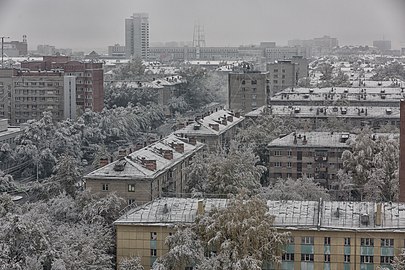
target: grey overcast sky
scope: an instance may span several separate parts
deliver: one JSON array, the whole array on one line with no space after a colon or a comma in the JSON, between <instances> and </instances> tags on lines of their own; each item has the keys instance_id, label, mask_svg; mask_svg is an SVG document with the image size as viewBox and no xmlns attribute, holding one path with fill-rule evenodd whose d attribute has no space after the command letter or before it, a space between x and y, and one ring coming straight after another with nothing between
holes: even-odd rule
<instances>
[{"instance_id":1,"label":"grey overcast sky","mask_svg":"<svg viewBox=\"0 0 405 270\"><path fill-rule=\"evenodd\" d=\"M392 40L394 48L405 47L405 0L198 0L33 0L0 0L0 36L9 36L14 40L20 40L23 34L27 34L30 49L35 49L38 44L48 44L63 48L69 48L86 50L93 49L102 49L115 43L124 44L124 19L129 17L132 13L143 12L149 13L151 42L184 41L192 41L194 23L197 19L204 26L207 46L235 46L243 44L256 44L262 41L276 41L278 45L286 45L288 40L296 38L307 39L324 35L329 35L338 38L341 45L372 44L373 40L385 38Z\"/></svg>"}]
</instances>

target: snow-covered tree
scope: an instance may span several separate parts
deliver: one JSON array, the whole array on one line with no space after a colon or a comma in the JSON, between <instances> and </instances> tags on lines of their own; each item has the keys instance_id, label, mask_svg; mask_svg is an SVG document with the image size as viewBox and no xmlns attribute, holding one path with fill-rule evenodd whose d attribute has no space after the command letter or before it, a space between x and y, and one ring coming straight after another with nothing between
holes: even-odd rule
<instances>
[{"instance_id":1,"label":"snow-covered tree","mask_svg":"<svg viewBox=\"0 0 405 270\"><path fill-rule=\"evenodd\" d=\"M364 131L358 135L356 139L351 145L351 150L344 151L342 155L343 165L343 171L352 178L354 186L353 187L354 192L358 194L356 197L361 200L364 199L380 201L389 201L396 200L398 195L399 144L397 139L390 139L385 136L377 136Z\"/></svg>"},{"instance_id":2,"label":"snow-covered tree","mask_svg":"<svg viewBox=\"0 0 405 270\"><path fill-rule=\"evenodd\" d=\"M392 270L405 270L405 251L402 251L400 255L395 257L391 265L392 266Z\"/></svg>"},{"instance_id":3,"label":"snow-covered tree","mask_svg":"<svg viewBox=\"0 0 405 270\"><path fill-rule=\"evenodd\" d=\"M273 225L274 218L268 214L268 208L265 201L256 197L244 200L241 196L230 200L226 208L220 209L215 209L198 218L196 222L196 230L202 242L206 252L212 255L208 260L213 269L237 269L241 270L256 269L260 269L265 262L270 263L279 262L283 246L289 233L281 233L277 232ZM208 263L202 263L206 267Z\"/></svg>"},{"instance_id":4,"label":"snow-covered tree","mask_svg":"<svg viewBox=\"0 0 405 270\"><path fill-rule=\"evenodd\" d=\"M14 191L16 190L17 186L12 176L4 173L3 171L0 171L0 193Z\"/></svg>"},{"instance_id":5,"label":"snow-covered tree","mask_svg":"<svg viewBox=\"0 0 405 270\"><path fill-rule=\"evenodd\" d=\"M130 258L126 258L122 260L121 261L119 264L120 265L119 269L122 270L144 270L144 268L141 263L141 261L139 257L132 257Z\"/></svg>"},{"instance_id":6,"label":"snow-covered tree","mask_svg":"<svg viewBox=\"0 0 405 270\"><path fill-rule=\"evenodd\" d=\"M187 168L188 177L187 181L188 191L195 193L222 194L222 195L231 194L236 194L245 189L252 193L256 193L260 187L260 179L266 168L257 164L259 160L257 156L253 153L251 149L242 147L236 143L232 143L228 153L223 152L206 154L206 152L194 158L192 165Z\"/></svg>"},{"instance_id":7,"label":"snow-covered tree","mask_svg":"<svg viewBox=\"0 0 405 270\"><path fill-rule=\"evenodd\" d=\"M321 198L324 200L330 200L330 196L327 190L318 183L312 178L311 178L305 176L295 180L290 178L286 179L278 179L276 183L267 187L262 188L261 195L267 200L309 200L316 201Z\"/></svg>"},{"instance_id":8,"label":"snow-covered tree","mask_svg":"<svg viewBox=\"0 0 405 270\"><path fill-rule=\"evenodd\" d=\"M185 269L185 267L192 267L200 264L204 257L204 250L201 242L198 238L198 235L189 227L185 227L178 225L175 229L175 233L167 237L165 241L165 245L167 245L169 249L168 252L161 257L156 260L153 266L153 269L168 270Z\"/></svg>"}]
</instances>

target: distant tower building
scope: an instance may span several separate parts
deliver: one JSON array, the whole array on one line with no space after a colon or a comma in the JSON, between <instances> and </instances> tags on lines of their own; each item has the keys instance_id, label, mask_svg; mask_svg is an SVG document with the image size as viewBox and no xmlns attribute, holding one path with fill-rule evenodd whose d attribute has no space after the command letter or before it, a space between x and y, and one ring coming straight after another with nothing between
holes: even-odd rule
<instances>
[{"instance_id":1,"label":"distant tower building","mask_svg":"<svg viewBox=\"0 0 405 270\"><path fill-rule=\"evenodd\" d=\"M149 57L149 19L147 13L134 13L131 17L125 20L125 37L126 57L130 58L131 57L140 57L144 60L147 60Z\"/></svg>"},{"instance_id":2,"label":"distant tower building","mask_svg":"<svg viewBox=\"0 0 405 270\"><path fill-rule=\"evenodd\" d=\"M379 49L379 50L383 52L386 51L391 50L391 41L389 40L375 40L377 41L373 41L373 47L375 47Z\"/></svg>"},{"instance_id":3,"label":"distant tower building","mask_svg":"<svg viewBox=\"0 0 405 270\"><path fill-rule=\"evenodd\" d=\"M69 119L76 120L77 115L76 98L76 76L64 76L64 117L65 119Z\"/></svg>"},{"instance_id":4,"label":"distant tower building","mask_svg":"<svg viewBox=\"0 0 405 270\"><path fill-rule=\"evenodd\" d=\"M204 27L198 23L197 22L194 26L193 41L193 47L197 48L196 49L196 59L200 59L200 48L206 46L205 39Z\"/></svg>"}]
</instances>

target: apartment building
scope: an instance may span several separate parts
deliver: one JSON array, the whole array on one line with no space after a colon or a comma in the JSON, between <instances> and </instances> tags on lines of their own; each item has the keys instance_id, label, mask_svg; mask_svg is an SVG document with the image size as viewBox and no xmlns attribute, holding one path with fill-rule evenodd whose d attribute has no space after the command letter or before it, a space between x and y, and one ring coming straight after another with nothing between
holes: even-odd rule
<instances>
[{"instance_id":1,"label":"apartment building","mask_svg":"<svg viewBox=\"0 0 405 270\"><path fill-rule=\"evenodd\" d=\"M53 119L58 120L64 119L64 73L59 71L27 71L12 69L0 69L0 94L2 98L0 102L0 117L7 117L12 125L17 125L26 122L31 119L40 119L42 116L42 112L47 111L52 112Z\"/></svg>"},{"instance_id":2,"label":"apartment building","mask_svg":"<svg viewBox=\"0 0 405 270\"><path fill-rule=\"evenodd\" d=\"M149 46L149 15L146 13L135 13L129 18L125 19L125 43L126 57L128 58L139 57L145 60L149 59L149 55L150 51Z\"/></svg>"},{"instance_id":3,"label":"apartment building","mask_svg":"<svg viewBox=\"0 0 405 270\"><path fill-rule=\"evenodd\" d=\"M178 129L174 133L180 137L185 138L194 139L207 145L208 150L213 152L228 147L231 141L237 133L238 129L242 127L245 118L238 112L234 112L223 109L216 109L216 112L209 112L183 123L178 123Z\"/></svg>"},{"instance_id":4,"label":"apartment building","mask_svg":"<svg viewBox=\"0 0 405 270\"><path fill-rule=\"evenodd\" d=\"M299 47L268 47L264 49L264 55L267 63L268 62L272 62L286 60L291 59L296 56L298 56L307 57L307 56L304 50L303 50Z\"/></svg>"},{"instance_id":5,"label":"apartment building","mask_svg":"<svg viewBox=\"0 0 405 270\"><path fill-rule=\"evenodd\" d=\"M69 56L44 56L42 61L29 61L21 63L21 69L28 69L32 71L57 71L64 72L65 75L70 76L76 76L76 98L77 112L79 115L87 109L98 112L101 112L104 106L103 64L98 62L91 62L71 61Z\"/></svg>"},{"instance_id":6,"label":"apartment building","mask_svg":"<svg viewBox=\"0 0 405 270\"><path fill-rule=\"evenodd\" d=\"M349 141L356 139L356 134L329 132L294 132L283 137L275 139L267 145L268 157L268 161L267 165L269 173L270 180L274 182L279 178L290 178L294 179L301 178L304 174L308 177L312 177L318 182L329 188L330 181L336 179L337 171L342 168L342 162L341 158L343 151L350 149Z\"/></svg>"},{"instance_id":7,"label":"apartment building","mask_svg":"<svg viewBox=\"0 0 405 270\"><path fill-rule=\"evenodd\" d=\"M3 144L8 144L10 148L11 149L15 149L16 145L15 142L15 138L19 135L21 134L21 128L19 127L13 126L9 126L8 121L8 119L0 119L0 147L3 147ZM10 168L16 165L16 162L12 160L8 160L4 159L0 161L0 170L7 173Z\"/></svg>"},{"instance_id":8,"label":"apartment building","mask_svg":"<svg viewBox=\"0 0 405 270\"><path fill-rule=\"evenodd\" d=\"M125 46L121 46L120 44L116 44L112 46L108 46L108 56L113 57L119 57L117 58L125 57L126 53L126 51Z\"/></svg>"},{"instance_id":9,"label":"apartment building","mask_svg":"<svg viewBox=\"0 0 405 270\"><path fill-rule=\"evenodd\" d=\"M179 196L184 192L187 179L187 175L184 170L192 161L193 155L205 148L203 144L191 138L182 138L174 134L171 134L163 139L142 148L129 153L125 151L120 151L118 160L108 164L108 158L101 160L104 166L84 176L86 189L96 194L106 194L114 192L120 197L124 198L129 204L147 202L159 197L164 193Z\"/></svg>"},{"instance_id":10,"label":"apartment building","mask_svg":"<svg viewBox=\"0 0 405 270\"><path fill-rule=\"evenodd\" d=\"M253 71L244 69L245 70L238 72L232 72L228 74L228 102L230 110L239 111L243 113L247 113L267 104L270 92L269 73L267 72Z\"/></svg>"},{"instance_id":11,"label":"apartment building","mask_svg":"<svg viewBox=\"0 0 405 270\"><path fill-rule=\"evenodd\" d=\"M287 88L293 88L297 85L298 79L298 69L297 65L290 60L280 60L272 63L268 63L266 66L266 70L269 72L270 88L270 96L271 96Z\"/></svg>"},{"instance_id":12,"label":"apartment building","mask_svg":"<svg viewBox=\"0 0 405 270\"><path fill-rule=\"evenodd\" d=\"M278 265L264 264L262 269L269 270L318 270L331 269L340 270L359 269L370 270L379 268L390 269L390 264L394 257L400 254L405 247L405 237L403 225L405 221L404 203L346 202L332 201L267 201L269 215L274 216L274 227L280 232L291 232L291 238L284 248L282 260ZM142 206L130 210L114 222L117 233L117 262L132 256L139 256L145 269L151 269L154 261L167 252L168 248L164 243L167 236L173 233L173 224L189 224L195 222L196 217L210 211L214 208L224 208L227 204L227 199L206 199L202 200L187 198L161 198Z\"/></svg>"},{"instance_id":13,"label":"apartment building","mask_svg":"<svg viewBox=\"0 0 405 270\"><path fill-rule=\"evenodd\" d=\"M399 107L399 101L405 97L405 88L395 87L377 87L364 87L354 88L338 87L316 88L288 88L270 97L269 104L272 105L282 105L299 106L304 105L319 106L328 105L365 107L363 106L394 107Z\"/></svg>"}]
</instances>

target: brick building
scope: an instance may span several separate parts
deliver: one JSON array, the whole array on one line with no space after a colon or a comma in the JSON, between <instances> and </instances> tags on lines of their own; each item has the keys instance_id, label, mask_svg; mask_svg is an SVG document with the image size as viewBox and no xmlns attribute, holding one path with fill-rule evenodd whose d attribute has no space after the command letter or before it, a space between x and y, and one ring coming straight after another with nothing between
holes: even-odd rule
<instances>
[{"instance_id":1,"label":"brick building","mask_svg":"<svg viewBox=\"0 0 405 270\"><path fill-rule=\"evenodd\" d=\"M297 179L303 176L312 177L318 182L328 187L329 181L335 179L337 174L338 170L342 168L342 162L341 157L344 150L349 150L350 146L348 140L354 140L356 135L347 133L327 132L295 132L280 138L278 138L269 143L267 147L268 155L268 167L270 179L274 181L280 178L286 179L287 178Z\"/></svg>"},{"instance_id":2,"label":"brick building","mask_svg":"<svg viewBox=\"0 0 405 270\"><path fill-rule=\"evenodd\" d=\"M114 192L119 196L125 199L129 204L147 202L159 197L164 193L168 193L172 195L179 196L185 191L185 186L187 179L187 175L184 170L190 163L194 154L203 149L204 145L192 138L186 139L172 134L167 137L141 149L136 150L131 153L121 152L119 160L108 164L108 159L102 160L106 165L90 173L85 176L86 188L90 190L92 193L103 194Z\"/></svg>"},{"instance_id":3,"label":"brick building","mask_svg":"<svg viewBox=\"0 0 405 270\"><path fill-rule=\"evenodd\" d=\"M217 151L226 148L237 133L238 129L242 127L245 118L238 113L222 109L213 112L207 113L194 119L188 121L184 123L179 123L178 126L179 129L175 131L175 134L184 138L195 139L200 142L206 144L209 151Z\"/></svg>"},{"instance_id":4,"label":"brick building","mask_svg":"<svg viewBox=\"0 0 405 270\"><path fill-rule=\"evenodd\" d=\"M240 72L234 73L233 72L228 74L228 103L231 110L244 112L245 113L249 112L267 104L267 100L270 93L269 74L268 72L250 71L245 70Z\"/></svg>"},{"instance_id":5,"label":"brick building","mask_svg":"<svg viewBox=\"0 0 405 270\"><path fill-rule=\"evenodd\" d=\"M98 112L102 111L104 104L103 68L103 63L72 61L71 61L69 56L44 56L42 61L21 62L21 68L33 71L63 71L66 76L76 76L76 101L78 114L82 113L87 109L88 109Z\"/></svg>"}]
</instances>

